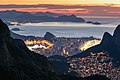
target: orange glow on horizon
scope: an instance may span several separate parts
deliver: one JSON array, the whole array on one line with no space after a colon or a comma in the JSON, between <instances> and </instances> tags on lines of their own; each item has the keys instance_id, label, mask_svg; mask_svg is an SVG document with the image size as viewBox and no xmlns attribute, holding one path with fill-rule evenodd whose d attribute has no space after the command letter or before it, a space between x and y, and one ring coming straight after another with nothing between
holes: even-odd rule
<instances>
[{"instance_id":1,"label":"orange glow on horizon","mask_svg":"<svg viewBox=\"0 0 120 80\"><path fill-rule=\"evenodd\" d=\"M86 0L87 1L79 0L70 0L68 3L68 0L51 0L53 1L49 0L45 1L41 0L28 0L30 1L26 0L22 0L20 1L14 0L10 1L4 0L5 1L0 1L0 11L10 10L14 10L26 12L49 12L63 14L71 14L82 15L80 14L87 15L85 14L92 15L118 15L119 17L120 13L116 11L120 11L120 0L116 3L116 2L118 0L114 1L114 3L108 2L108 0L90 0L92 1Z\"/></svg>"},{"instance_id":2,"label":"orange glow on horizon","mask_svg":"<svg viewBox=\"0 0 120 80\"><path fill-rule=\"evenodd\" d=\"M120 0L68 0L70 1L66 0L10 0L12 1L8 0L1 0L0 3L1 4L120 4Z\"/></svg>"},{"instance_id":3,"label":"orange glow on horizon","mask_svg":"<svg viewBox=\"0 0 120 80\"><path fill-rule=\"evenodd\" d=\"M71 9L59 10L51 9L53 10L46 9L32 8L28 9L22 8L18 9L14 8L9 8L11 9L0 9L0 11L13 10L25 12L49 12L61 14L80 14L78 13L83 14L88 14L89 12L87 10L83 12L76 12L77 9ZM84 8L84 10L85 10L85 9ZM66 11L65 12L65 10L66 10Z\"/></svg>"}]
</instances>

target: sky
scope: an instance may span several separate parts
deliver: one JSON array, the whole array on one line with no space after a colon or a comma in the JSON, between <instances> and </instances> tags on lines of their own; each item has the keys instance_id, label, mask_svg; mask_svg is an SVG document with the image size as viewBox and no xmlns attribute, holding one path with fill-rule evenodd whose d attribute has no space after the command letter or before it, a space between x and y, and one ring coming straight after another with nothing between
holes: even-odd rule
<instances>
[{"instance_id":1,"label":"sky","mask_svg":"<svg viewBox=\"0 0 120 80\"><path fill-rule=\"evenodd\" d=\"M106 3L111 4L116 4L120 3L120 0L1 0L0 3L1 4L106 4L104 3L108 4Z\"/></svg>"},{"instance_id":2,"label":"sky","mask_svg":"<svg viewBox=\"0 0 120 80\"><path fill-rule=\"evenodd\" d=\"M47 11L56 13L67 14L85 15L98 16L120 16L120 0L1 0L0 3L0 11L7 10L14 10L28 12L47 12Z\"/></svg>"}]
</instances>

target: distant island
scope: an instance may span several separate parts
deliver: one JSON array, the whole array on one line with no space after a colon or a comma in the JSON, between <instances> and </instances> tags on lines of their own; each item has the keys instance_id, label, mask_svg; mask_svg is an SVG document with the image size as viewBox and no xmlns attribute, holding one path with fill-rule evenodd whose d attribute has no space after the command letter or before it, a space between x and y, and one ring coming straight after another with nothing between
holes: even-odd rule
<instances>
[{"instance_id":1,"label":"distant island","mask_svg":"<svg viewBox=\"0 0 120 80\"><path fill-rule=\"evenodd\" d=\"M97 25L102 25L100 24L102 23L98 22L87 21L86 23Z\"/></svg>"},{"instance_id":2,"label":"distant island","mask_svg":"<svg viewBox=\"0 0 120 80\"><path fill-rule=\"evenodd\" d=\"M18 28L12 28L14 29L10 29L13 31L22 31Z\"/></svg>"},{"instance_id":3,"label":"distant island","mask_svg":"<svg viewBox=\"0 0 120 80\"><path fill-rule=\"evenodd\" d=\"M84 22L86 21L82 18L80 18L74 15L75 14L69 15L57 14L49 12L38 12L36 13L22 12L14 10L8 10L6 11L0 11L0 18L5 21L13 22L24 23L31 23L46 22Z\"/></svg>"},{"instance_id":4,"label":"distant island","mask_svg":"<svg viewBox=\"0 0 120 80\"><path fill-rule=\"evenodd\" d=\"M77 16L73 14L69 15L57 14L58 13L46 12L37 12L35 13L25 12L13 10L8 10L4 11L0 11L0 17L6 24L11 26L12 25L21 25L18 23L32 23L47 22L67 22L82 23L86 23L96 25L101 25L101 23L100 22L86 21L85 19L77 17Z\"/></svg>"}]
</instances>

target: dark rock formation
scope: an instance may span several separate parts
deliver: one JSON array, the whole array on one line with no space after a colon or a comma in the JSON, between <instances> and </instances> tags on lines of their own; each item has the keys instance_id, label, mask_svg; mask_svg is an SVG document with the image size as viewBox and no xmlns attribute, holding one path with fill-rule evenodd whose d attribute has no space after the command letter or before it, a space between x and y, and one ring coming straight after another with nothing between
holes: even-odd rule
<instances>
[{"instance_id":1,"label":"dark rock formation","mask_svg":"<svg viewBox=\"0 0 120 80\"><path fill-rule=\"evenodd\" d=\"M67 61L65 57L60 55L55 55L48 57L48 59L52 60L56 60Z\"/></svg>"},{"instance_id":2,"label":"dark rock formation","mask_svg":"<svg viewBox=\"0 0 120 80\"><path fill-rule=\"evenodd\" d=\"M10 29L13 31L22 31L18 28L12 28L14 29Z\"/></svg>"},{"instance_id":3,"label":"dark rock formation","mask_svg":"<svg viewBox=\"0 0 120 80\"><path fill-rule=\"evenodd\" d=\"M86 23L97 25L100 25L102 23L98 22L87 21Z\"/></svg>"},{"instance_id":4,"label":"dark rock formation","mask_svg":"<svg viewBox=\"0 0 120 80\"><path fill-rule=\"evenodd\" d=\"M70 66L69 65L67 62L67 59L63 56L57 55L52 56L48 57L48 59L53 67L53 70L57 73L62 74L66 74Z\"/></svg>"},{"instance_id":5,"label":"dark rock formation","mask_svg":"<svg viewBox=\"0 0 120 80\"><path fill-rule=\"evenodd\" d=\"M0 19L0 74L4 75L2 76L0 76L0 79L7 80L60 80L58 76L53 72L48 60L47 59L46 57L42 56L30 51L26 46L22 40L14 40L14 39L10 37L10 31L7 26L8 25L5 25Z\"/></svg>"},{"instance_id":6,"label":"dark rock formation","mask_svg":"<svg viewBox=\"0 0 120 80\"><path fill-rule=\"evenodd\" d=\"M99 25L102 23L96 22L95 22L92 24Z\"/></svg>"},{"instance_id":7,"label":"dark rock formation","mask_svg":"<svg viewBox=\"0 0 120 80\"><path fill-rule=\"evenodd\" d=\"M112 35L107 32L105 32L103 36L103 38L100 44L104 45L103 46L107 45L111 45L108 43L112 43Z\"/></svg>"},{"instance_id":8,"label":"dark rock formation","mask_svg":"<svg viewBox=\"0 0 120 80\"><path fill-rule=\"evenodd\" d=\"M92 76L91 76L84 78L72 76L66 76L62 77L62 80L110 80L110 79L104 76L100 75L94 75ZM72 73L75 74L77 73Z\"/></svg>"},{"instance_id":9,"label":"dark rock formation","mask_svg":"<svg viewBox=\"0 0 120 80\"><path fill-rule=\"evenodd\" d=\"M85 23L89 23L93 24L93 22L92 21L88 21Z\"/></svg>"},{"instance_id":10,"label":"dark rock formation","mask_svg":"<svg viewBox=\"0 0 120 80\"><path fill-rule=\"evenodd\" d=\"M120 50L120 26L119 24L114 32L113 36L113 40L117 48Z\"/></svg>"},{"instance_id":11,"label":"dark rock formation","mask_svg":"<svg viewBox=\"0 0 120 80\"><path fill-rule=\"evenodd\" d=\"M86 80L111 80L105 77L106 76L98 75L92 75L94 76L90 76L86 78L84 79Z\"/></svg>"},{"instance_id":12,"label":"dark rock formation","mask_svg":"<svg viewBox=\"0 0 120 80\"><path fill-rule=\"evenodd\" d=\"M45 36L44 34L44 39L49 41L52 42L53 42L53 41L56 37L56 36L49 32L46 32Z\"/></svg>"}]
</instances>

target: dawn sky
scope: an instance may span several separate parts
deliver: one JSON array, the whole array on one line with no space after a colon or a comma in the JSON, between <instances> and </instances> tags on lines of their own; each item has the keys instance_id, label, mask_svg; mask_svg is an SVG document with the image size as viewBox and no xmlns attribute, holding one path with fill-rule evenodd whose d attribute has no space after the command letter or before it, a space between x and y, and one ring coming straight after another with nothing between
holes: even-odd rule
<instances>
[{"instance_id":1,"label":"dawn sky","mask_svg":"<svg viewBox=\"0 0 120 80\"><path fill-rule=\"evenodd\" d=\"M93 15L105 16L109 15L107 16L120 16L120 0L4 0L0 1L0 11L7 10L15 10L19 11L32 12L48 12L46 11L57 13L68 14L85 15L90 15L94 16Z\"/></svg>"},{"instance_id":2,"label":"dawn sky","mask_svg":"<svg viewBox=\"0 0 120 80\"><path fill-rule=\"evenodd\" d=\"M1 4L103 4L107 3L112 4L120 4L120 0L1 0L0 3Z\"/></svg>"}]
</instances>

